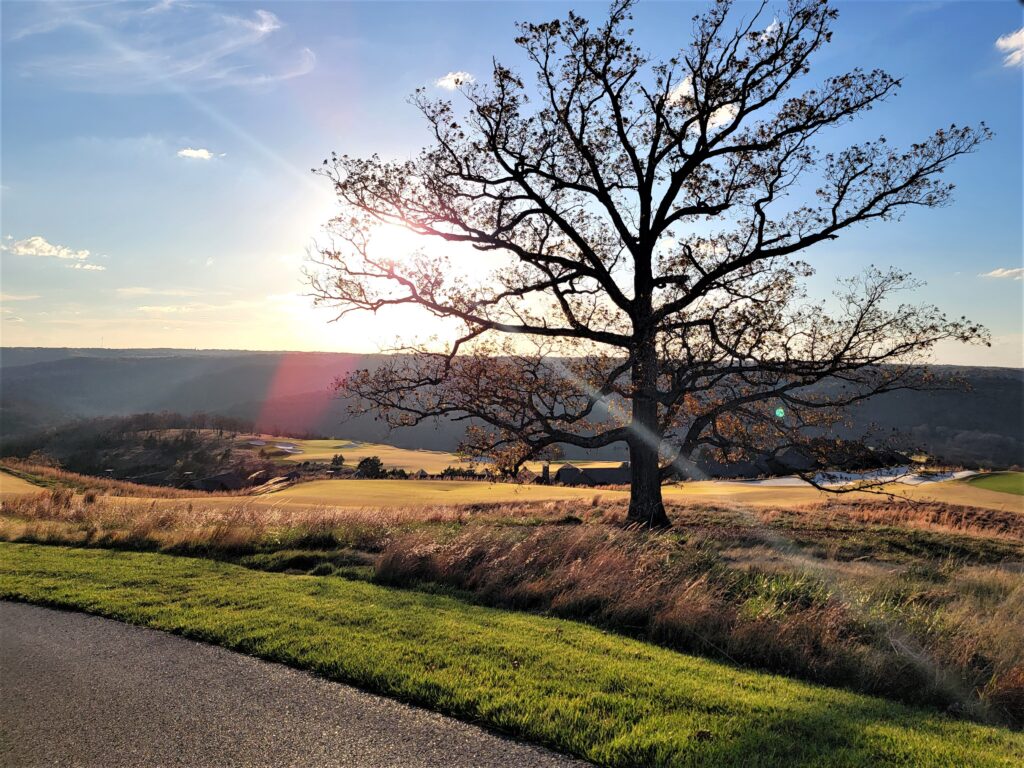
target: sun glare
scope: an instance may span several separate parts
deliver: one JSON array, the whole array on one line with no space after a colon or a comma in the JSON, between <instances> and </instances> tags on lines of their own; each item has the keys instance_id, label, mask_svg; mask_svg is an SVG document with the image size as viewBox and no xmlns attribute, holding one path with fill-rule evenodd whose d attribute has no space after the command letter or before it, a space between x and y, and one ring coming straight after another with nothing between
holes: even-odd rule
<instances>
[{"instance_id":1,"label":"sun glare","mask_svg":"<svg viewBox=\"0 0 1024 768\"><path fill-rule=\"evenodd\" d=\"M400 225L392 224L382 224L371 232L368 248L368 253L375 260L386 260L399 264L409 263L413 259L417 252L425 251L435 244L431 242L436 239L425 235L419 235Z\"/></svg>"}]
</instances>

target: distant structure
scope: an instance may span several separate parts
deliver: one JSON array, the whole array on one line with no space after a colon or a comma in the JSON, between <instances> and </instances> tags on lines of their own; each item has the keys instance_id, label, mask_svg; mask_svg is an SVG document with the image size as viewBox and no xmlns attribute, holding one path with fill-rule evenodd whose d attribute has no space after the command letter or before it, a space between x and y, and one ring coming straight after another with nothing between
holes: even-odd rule
<instances>
[{"instance_id":1,"label":"distant structure","mask_svg":"<svg viewBox=\"0 0 1024 768\"><path fill-rule=\"evenodd\" d=\"M621 485L630 484L630 462L624 462L617 467L581 468L571 464L562 465L554 475L555 482L570 486L588 486Z\"/></svg>"}]
</instances>

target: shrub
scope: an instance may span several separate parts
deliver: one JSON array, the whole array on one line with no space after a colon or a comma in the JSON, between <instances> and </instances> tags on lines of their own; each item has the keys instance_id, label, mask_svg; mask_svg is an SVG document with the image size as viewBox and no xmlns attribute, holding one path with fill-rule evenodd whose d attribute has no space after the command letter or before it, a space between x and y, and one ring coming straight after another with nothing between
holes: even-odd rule
<instances>
[{"instance_id":1,"label":"shrub","mask_svg":"<svg viewBox=\"0 0 1024 768\"><path fill-rule=\"evenodd\" d=\"M360 460L357 466L357 474L364 478L371 479L377 479L384 478L386 474L383 463L379 457L375 456L369 456Z\"/></svg>"}]
</instances>

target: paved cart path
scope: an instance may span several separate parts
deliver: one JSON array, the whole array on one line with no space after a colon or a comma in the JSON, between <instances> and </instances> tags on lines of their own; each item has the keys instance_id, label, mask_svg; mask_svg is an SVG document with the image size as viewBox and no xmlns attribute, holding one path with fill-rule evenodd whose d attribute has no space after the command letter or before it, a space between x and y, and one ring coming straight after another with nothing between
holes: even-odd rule
<instances>
[{"instance_id":1,"label":"paved cart path","mask_svg":"<svg viewBox=\"0 0 1024 768\"><path fill-rule=\"evenodd\" d=\"M440 766L445 768L502 766L545 767L585 765L541 748L509 740L472 725L278 665L164 633L91 616L0 601L0 765L181 766L349 766L358 768Z\"/></svg>"}]
</instances>

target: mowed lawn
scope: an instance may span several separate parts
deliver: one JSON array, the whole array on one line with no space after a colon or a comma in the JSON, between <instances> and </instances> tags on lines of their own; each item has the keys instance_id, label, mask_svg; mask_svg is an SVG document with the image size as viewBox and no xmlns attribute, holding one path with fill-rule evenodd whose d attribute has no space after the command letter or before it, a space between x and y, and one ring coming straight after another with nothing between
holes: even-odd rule
<instances>
[{"instance_id":1,"label":"mowed lawn","mask_svg":"<svg viewBox=\"0 0 1024 768\"><path fill-rule=\"evenodd\" d=\"M45 489L31 483L19 477L13 475L6 472L0 471L0 498L2 498L42 493Z\"/></svg>"},{"instance_id":2,"label":"mowed lawn","mask_svg":"<svg viewBox=\"0 0 1024 768\"><path fill-rule=\"evenodd\" d=\"M419 506L485 504L589 498L600 496L628 498L628 494L623 491L601 492L594 489L478 481L410 480L328 480L300 483L278 492L253 499L257 503L286 506L414 507Z\"/></svg>"},{"instance_id":3,"label":"mowed lawn","mask_svg":"<svg viewBox=\"0 0 1024 768\"><path fill-rule=\"evenodd\" d=\"M1024 495L1024 472L999 472L975 476L966 481L975 488L982 488L990 491L1020 495Z\"/></svg>"},{"instance_id":4,"label":"mowed lawn","mask_svg":"<svg viewBox=\"0 0 1024 768\"><path fill-rule=\"evenodd\" d=\"M456 480L385 480L346 479L302 482L270 494L251 496L209 496L198 502L206 506L240 506L304 508L331 507L419 507L444 505L491 504L579 499L628 500L628 489L550 486ZM836 497L808 486L770 486L751 483L702 481L666 485L663 490L665 502L683 504L690 500L706 502L758 506L811 505ZM1024 511L1024 501L1013 494L978 486L973 483L948 481L917 486L894 484L889 488L894 494L914 500L929 500L1006 511ZM4 472L0 472L0 497L42 493L44 489ZM139 495L115 497L118 502L133 503L141 499L156 504L179 504L178 499L153 499L145 494L145 487L140 486ZM885 499L876 494L852 493L838 498L874 500Z\"/></svg>"},{"instance_id":5,"label":"mowed lawn","mask_svg":"<svg viewBox=\"0 0 1024 768\"><path fill-rule=\"evenodd\" d=\"M516 501L555 501L563 499L579 499L628 500L628 489L613 489L492 483L480 481L348 480L325 480L297 484L278 492L254 498L253 503L286 506L411 507L444 504L469 504L504 503ZM836 496L810 487L776 486L708 481L667 485L663 491L665 502L684 503L689 500L763 506L816 504ZM944 482L920 486L892 485L892 492L909 499L932 500L1007 511L1021 510L1021 501L1003 493L953 482ZM876 494L856 493L838 497L880 500L885 499ZM239 498L217 500L238 503Z\"/></svg>"},{"instance_id":6,"label":"mowed lawn","mask_svg":"<svg viewBox=\"0 0 1024 768\"><path fill-rule=\"evenodd\" d=\"M304 440L261 435L257 438L266 442L267 450L274 451L274 442L293 445L302 453L276 456L281 462L296 463L304 461L317 461L328 462L336 455L343 454L346 465L355 466L364 457L379 456L387 468L400 468L412 473L422 469L430 473L439 473L449 466L465 466L456 455L447 452L404 449L388 445L340 439L322 440ZM248 440L241 440L239 445L246 448ZM254 450L259 450L259 446L249 446Z\"/></svg>"},{"instance_id":7,"label":"mowed lawn","mask_svg":"<svg viewBox=\"0 0 1024 768\"><path fill-rule=\"evenodd\" d=\"M284 663L505 731L610 766L1016 766L1024 757L1024 734L962 721L879 699L751 671L659 648L572 622L479 607L445 596L393 589L336 578L265 573L219 562L154 554L2 543L0 547L0 597L81 610L176 633Z\"/></svg>"},{"instance_id":8,"label":"mowed lawn","mask_svg":"<svg viewBox=\"0 0 1024 768\"><path fill-rule=\"evenodd\" d=\"M379 457L387 469L396 468L412 473L422 469L431 474L439 474L449 467L468 468L472 465L453 453L448 452L416 449L404 449L389 445L341 439L307 440L261 435L257 438L249 438L239 441L239 446L259 451L260 446L248 446L249 439L265 440L267 449L273 451L275 443L294 445L301 453L275 455L275 458L284 463L298 463L304 461L315 461L328 462L337 454L343 455L346 466L356 466L361 459L372 456ZM581 467L602 467L617 466L622 462L610 461L572 461L574 465ZM526 466L533 471L540 472L542 462L528 462ZM561 462L552 464L552 471L556 471ZM477 465L478 470L485 465Z\"/></svg>"}]
</instances>

